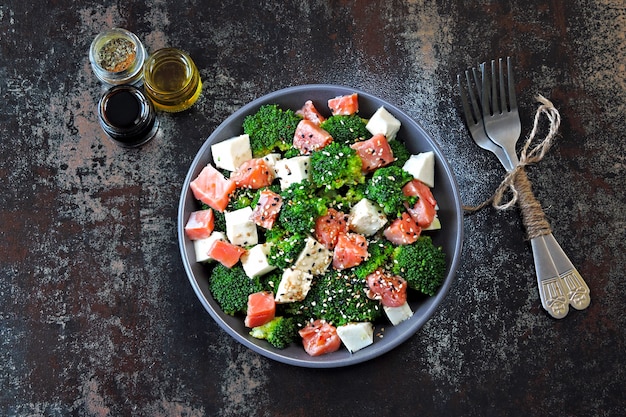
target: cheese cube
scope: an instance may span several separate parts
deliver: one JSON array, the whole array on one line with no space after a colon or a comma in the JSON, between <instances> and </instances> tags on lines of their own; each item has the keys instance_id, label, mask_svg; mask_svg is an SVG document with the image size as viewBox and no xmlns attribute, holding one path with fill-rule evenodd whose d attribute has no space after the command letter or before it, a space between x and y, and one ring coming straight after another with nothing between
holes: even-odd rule
<instances>
[{"instance_id":1,"label":"cheese cube","mask_svg":"<svg viewBox=\"0 0 626 417\"><path fill-rule=\"evenodd\" d=\"M257 244L246 252L241 258L243 268L247 276L251 278L257 277L265 274L275 269L276 267L269 264L267 257L270 249L270 244Z\"/></svg>"},{"instance_id":2,"label":"cheese cube","mask_svg":"<svg viewBox=\"0 0 626 417\"><path fill-rule=\"evenodd\" d=\"M434 188L435 176L435 159L434 152L430 151L429 152L425 152L415 155L413 155L407 160L403 166L403 170L409 173L416 179L420 180L431 188Z\"/></svg>"},{"instance_id":3,"label":"cheese cube","mask_svg":"<svg viewBox=\"0 0 626 417\"><path fill-rule=\"evenodd\" d=\"M195 254L196 262L208 262L214 260L207 254L210 248L214 241L219 240L226 240L226 235L221 232L214 231L210 236L206 238L193 241Z\"/></svg>"},{"instance_id":4,"label":"cheese cube","mask_svg":"<svg viewBox=\"0 0 626 417\"><path fill-rule=\"evenodd\" d=\"M230 212L225 212L226 232L228 239L232 244L244 247L256 245L258 242L257 226L250 218L252 211L252 207L246 207L241 209Z\"/></svg>"},{"instance_id":5,"label":"cheese cube","mask_svg":"<svg viewBox=\"0 0 626 417\"><path fill-rule=\"evenodd\" d=\"M284 271L281 280L276 291L275 300L278 303L286 303L298 301L302 301L306 296L311 287L313 276L308 273L297 269L289 268Z\"/></svg>"},{"instance_id":6,"label":"cheese cube","mask_svg":"<svg viewBox=\"0 0 626 417\"><path fill-rule=\"evenodd\" d=\"M287 189L291 184L298 183L306 179L311 179L311 173L309 168L310 162L310 156L298 156L290 158L277 160L274 166L276 174L280 181L281 189Z\"/></svg>"},{"instance_id":7,"label":"cheese cube","mask_svg":"<svg viewBox=\"0 0 626 417\"><path fill-rule=\"evenodd\" d=\"M408 319L413 316L413 312L407 302L402 305L397 307L393 307L383 306L383 309L387 316L389 320L394 326Z\"/></svg>"},{"instance_id":8,"label":"cheese cube","mask_svg":"<svg viewBox=\"0 0 626 417\"><path fill-rule=\"evenodd\" d=\"M293 268L300 270L313 275L318 275L324 273L332 261L333 253L316 240L310 236L306 238L304 248L299 255L294 264Z\"/></svg>"},{"instance_id":9,"label":"cheese cube","mask_svg":"<svg viewBox=\"0 0 626 417\"><path fill-rule=\"evenodd\" d=\"M387 218L383 211L376 203L364 198L352 207L348 220L348 225L350 229L358 233L368 236L374 235L379 230L387 223Z\"/></svg>"},{"instance_id":10,"label":"cheese cube","mask_svg":"<svg viewBox=\"0 0 626 417\"><path fill-rule=\"evenodd\" d=\"M229 171L234 171L244 162L252 159L252 154L250 144L249 135L244 134L212 145L211 149L213 161L215 166Z\"/></svg>"},{"instance_id":11,"label":"cheese cube","mask_svg":"<svg viewBox=\"0 0 626 417\"><path fill-rule=\"evenodd\" d=\"M349 323L345 325L338 326L336 330L338 335L346 348L352 353L353 353L370 345L373 344L373 340L374 328L371 322L359 322L357 323Z\"/></svg>"},{"instance_id":12,"label":"cheese cube","mask_svg":"<svg viewBox=\"0 0 626 417\"><path fill-rule=\"evenodd\" d=\"M388 112L382 105L371 117L366 125L366 129L373 135L379 134L383 134L388 141L394 139L401 126L401 122Z\"/></svg>"}]
</instances>

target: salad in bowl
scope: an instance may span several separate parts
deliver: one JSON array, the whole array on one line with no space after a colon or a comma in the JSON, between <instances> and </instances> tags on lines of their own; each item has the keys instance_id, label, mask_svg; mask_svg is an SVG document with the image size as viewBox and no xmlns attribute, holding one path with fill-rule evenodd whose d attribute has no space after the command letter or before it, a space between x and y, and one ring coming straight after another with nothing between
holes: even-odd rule
<instances>
[{"instance_id":1,"label":"salad in bowl","mask_svg":"<svg viewBox=\"0 0 626 417\"><path fill-rule=\"evenodd\" d=\"M220 326L241 343L270 358L294 365L312 367L337 367L362 362L389 351L415 333L441 303L453 279L462 245L462 211L454 177L438 146L419 125L394 106L364 92L340 86L310 85L281 90L249 103L221 124L200 149L187 175L180 198L178 223L179 245L187 275L200 301Z\"/></svg>"}]
</instances>

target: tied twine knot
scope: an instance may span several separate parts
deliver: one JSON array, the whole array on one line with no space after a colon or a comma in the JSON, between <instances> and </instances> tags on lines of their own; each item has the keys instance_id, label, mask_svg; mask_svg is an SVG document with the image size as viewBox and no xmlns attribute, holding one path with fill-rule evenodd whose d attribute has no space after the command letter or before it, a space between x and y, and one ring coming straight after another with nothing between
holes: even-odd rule
<instances>
[{"instance_id":1,"label":"tied twine knot","mask_svg":"<svg viewBox=\"0 0 626 417\"><path fill-rule=\"evenodd\" d=\"M551 233L551 229L539 202L535 197L532 190L532 185L526 174L525 167L541 161L549 150L557 135L560 124L560 114L551 101L539 94L535 99L541 103L536 112L534 119L533 128L524 144L519 157L519 162L515 168L506 175L490 199L477 206L471 207L464 207L465 211L476 212L490 204L498 210L506 210L518 204L521 212L523 222L529 239ZM532 143L538 131L541 115L545 115L549 121L549 130L545 138L538 144L531 148ZM508 191L512 194L511 198L507 202L504 198Z\"/></svg>"}]
</instances>

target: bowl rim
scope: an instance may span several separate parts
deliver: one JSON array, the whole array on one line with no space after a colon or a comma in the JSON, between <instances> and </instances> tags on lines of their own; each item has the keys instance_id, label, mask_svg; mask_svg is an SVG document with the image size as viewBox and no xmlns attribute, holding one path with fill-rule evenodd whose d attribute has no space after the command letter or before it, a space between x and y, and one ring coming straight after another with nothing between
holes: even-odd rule
<instances>
[{"instance_id":1,"label":"bowl rim","mask_svg":"<svg viewBox=\"0 0 626 417\"><path fill-rule=\"evenodd\" d=\"M437 142L426 132L418 122L392 103L357 88L331 84L306 84L283 88L261 96L240 107L219 124L203 143L189 166L180 195L177 216L177 230L179 251L187 277L198 299L218 325L239 343L268 358L290 365L312 368L331 368L348 366L371 360L392 350L414 335L432 316L447 294L455 278L460 261L463 243L463 213L459 189L455 175ZM275 349L268 345L264 347L245 337L226 322L224 313L213 308L205 296L195 276L188 258L184 230L184 217L190 183L197 174L193 172L200 162L207 157L211 144L215 143L225 129L235 120L250 113L263 104L271 104L279 98L295 94L302 94L304 103L307 92L327 91L335 96L356 93L370 101L379 102L395 117L409 122L419 133L435 154L438 166L444 173L449 182L453 213L453 217L456 233L447 276L436 294L428 299L428 309L396 326L387 326L396 328L403 327L399 334L391 341L387 341L377 349L372 349L377 343L348 356L339 358L332 354L315 357L298 358L285 354L286 350Z\"/></svg>"}]
</instances>

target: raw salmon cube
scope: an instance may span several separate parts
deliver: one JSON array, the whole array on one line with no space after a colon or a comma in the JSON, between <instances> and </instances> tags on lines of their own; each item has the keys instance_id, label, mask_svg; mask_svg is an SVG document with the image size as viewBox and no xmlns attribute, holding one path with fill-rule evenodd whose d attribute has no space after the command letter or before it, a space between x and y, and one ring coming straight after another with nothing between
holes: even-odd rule
<instances>
[{"instance_id":1,"label":"raw salmon cube","mask_svg":"<svg viewBox=\"0 0 626 417\"><path fill-rule=\"evenodd\" d=\"M214 227L214 214L212 209L206 209L192 212L188 220L184 229L186 234L190 240L197 240L207 238L212 234Z\"/></svg>"},{"instance_id":2,"label":"raw salmon cube","mask_svg":"<svg viewBox=\"0 0 626 417\"><path fill-rule=\"evenodd\" d=\"M236 188L235 182L226 178L215 168L209 164L200 172L197 178L190 183L190 187L193 193L195 198L210 206L212 208L222 213L229 203L230 195Z\"/></svg>"}]
</instances>

